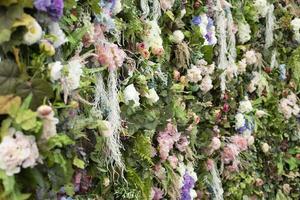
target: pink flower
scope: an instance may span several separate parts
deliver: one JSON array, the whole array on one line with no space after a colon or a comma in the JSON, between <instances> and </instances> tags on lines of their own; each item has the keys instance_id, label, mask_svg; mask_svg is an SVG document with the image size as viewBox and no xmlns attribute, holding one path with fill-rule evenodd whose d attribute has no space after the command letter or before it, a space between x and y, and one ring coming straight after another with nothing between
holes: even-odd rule
<instances>
[{"instance_id":1,"label":"pink flower","mask_svg":"<svg viewBox=\"0 0 300 200\"><path fill-rule=\"evenodd\" d=\"M177 168L178 160L178 158L176 156L172 155L173 156L169 156L168 159L169 162L172 168L175 169Z\"/></svg>"},{"instance_id":2,"label":"pink flower","mask_svg":"<svg viewBox=\"0 0 300 200\"><path fill-rule=\"evenodd\" d=\"M228 145L224 147L223 152L221 154L221 158L225 164L229 164L230 162L235 160L239 153L239 148L234 144L228 144Z\"/></svg>"},{"instance_id":3,"label":"pink flower","mask_svg":"<svg viewBox=\"0 0 300 200\"><path fill-rule=\"evenodd\" d=\"M223 111L226 112L224 113L229 112L230 108L229 104L227 103L226 102L223 106Z\"/></svg>"},{"instance_id":4,"label":"pink flower","mask_svg":"<svg viewBox=\"0 0 300 200\"><path fill-rule=\"evenodd\" d=\"M239 161L237 161L235 160L231 165L227 167L228 171L233 172L237 172L239 169Z\"/></svg>"},{"instance_id":5,"label":"pink flower","mask_svg":"<svg viewBox=\"0 0 300 200\"><path fill-rule=\"evenodd\" d=\"M166 160L169 155L169 152L172 150L175 143L175 142L179 141L180 137L180 133L178 133L176 128L173 124L169 123L166 128L163 132L159 132L157 140L159 144L159 152L160 156L163 161Z\"/></svg>"},{"instance_id":6,"label":"pink flower","mask_svg":"<svg viewBox=\"0 0 300 200\"><path fill-rule=\"evenodd\" d=\"M214 137L213 136L212 141L210 145L211 149L216 150L218 150L221 146L221 142L219 138L218 137Z\"/></svg>"},{"instance_id":7,"label":"pink flower","mask_svg":"<svg viewBox=\"0 0 300 200\"><path fill-rule=\"evenodd\" d=\"M236 136L233 136L230 138L231 142L237 146L240 152L241 151L247 150L248 146L248 143L247 138L244 137L239 135L234 135Z\"/></svg>"},{"instance_id":8,"label":"pink flower","mask_svg":"<svg viewBox=\"0 0 300 200\"><path fill-rule=\"evenodd\" d=\"M163 194L164 194L162 190L161 189L156 187L152 187L151 192L151 199L154 200L161 200L163 198Z\"/></svg>"},{"instance_id":9,"label":"pink flower","mask_svg":"<svg viewBox=\"0 0 300 200\"><path fill-rule=\"evenodd\" d=\"M212 159L208 159L206 162L206 167L207 171L211 171L214 165L214 161Z\"/></svg>"},{"instance_id":10,"label":"pink flower","mask_svg":"<svg viewBox=\"0 0 300 200\"><path fill-rule=\"evenodd\" d=\"M177 145L175 145L177 149L181 152L187 151L186 150L187 146L189 145L189 141L188 141L186 136L182 136L176 144Z\"/></svg>"}]
</instances>

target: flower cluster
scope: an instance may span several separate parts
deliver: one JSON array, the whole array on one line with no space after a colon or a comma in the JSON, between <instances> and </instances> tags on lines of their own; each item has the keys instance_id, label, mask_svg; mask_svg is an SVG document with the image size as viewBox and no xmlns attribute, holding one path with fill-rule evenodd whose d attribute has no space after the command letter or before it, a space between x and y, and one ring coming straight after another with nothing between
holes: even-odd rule
<instances>
[{"instance_id":1,"label":"flower cluster","mask_svg":"<svg viewBox=\"0 0 300 200\"><path fill-rule=\"evenodd\" d=\"M64 3L63 0L35 0L34 5L37 10L41 11L46 12L53 21L58 21L63 14Z\"/></svg>"},{"instance_id":2,"label":"flower cluster","mask_svg":"<svg viewBox=\"0 0 300 200\"><path fill-rule=\"evenodd\" d=\"M204 45L214 45L217 43L217 39L215 33L215 28L213 19L212 19L205 14L200 14L202 15L193 17L192 22L192 24L199 27L202 35L204 39L205 40Z\"/></svg>"},{"instance_id":3,"label":"flower cluster","mask_svg":"<svg viewBox=\"0 0 300 200\"><path fill-rule=\"evenodd\" d=\"M167 126L164 131L159 132L157 139L159 147L159 153L160 157L163 161L167 159L169 155L169 152L174 148L174 144L178 142L180 139L181 135L177 130L175 126L171 123L168 123Z\"/></svg>"},{"instance_id":4,"label":"flower cluster","mask_svg":"<svg viewBox=\"0 0 300 200\"><path fill-rule=\"evenodd\" d=\"M150 51L151 51L153 55L160 56L164 53L163 43L162 39L160 35L161 34L161 30L159 26L158 27L158 22L154 20L150 21L151 20L147 20L145 23L146 24L145 33L144 35L143 33L143 42L138 44L138 46L137 44L138 50L144 58L148 59L150 55Z\"/></svg>"},{"instance_id":5,"label":"flower cluster","mask_svg":"<svg viewBox=\"0 0 300 200\"><path fill-rule=\"evenodd\" d=\"M292 93L285 98L282 98L280 101L279 107L279 111L283 114L286 119L288 119L292 117L292 115L297 116L299 115L300 109L299 105L297 104L298 100L297 96L294 93L290 92Z\"/></svg>"},{"instance_id":6,"label":"flower cluster","mask_svg":"<svg viewBox=\"0 0 300 200\"><path fill-rule=\"evenodd\" d=\"M254 119L250 116L246 115L249 114L251 111L252 113L253 108L251 102L247 99L249 98L245 97L245 100L241 101L238 109L238 113L235 116L235 128L238 133L246 135L251 135L255 125L254 124Z\"/></svg>"},{"instance_id":7,"label":"flower cluster","mask_svg":"<svg viewBox=\"0 0 300 200\"><path fill-rule=\"evenodd\" d=\"M252 145L254 141L254 137L250 135L235 135L229 138L230 142L227 144L226 145L221 153L221 158L225 165L226 164L227 165L227 169L232 172L238 171L240 163L239 158L239 153L248 149L248 146Z\"/></svg>"},{"instance_id":8,"label":"flower cluster","mask_svg":"<svg viewBox=\"0 0 300 200\"><path fill-rule=\"evenodd\" d=\"M214 63L213 63L210 65L209 66L205 60L198 60L196 63L196 65L192 65L192 68L187 70L187 77L188 81L194 83L199 83L197 82L201 81L200 87L201 91L202 91L205 93L209 91L213 88L211 76L209 75L213 74L215 67ZM204 79L203 77L204 75Z\"/></svg>"},{"instance_id":9,"label":"flower cluster","mask_svg":"<svg viewBox=\"0 0 300 200\"><path fill-rule=\"evenodd\" d=\"M19 131L17 131L13 128L10 128L6 136L4 136L0 144L0 169L4 170L9 177L20 172L21 168L33 167L37 164L39 157L39 152L35 140L35 136L28 136Z\"/></svg>"},{"instance_id":10,"label":"flower cluster","mask_svg":"<svg viewBox=\"0 0 300 200\"><path fill-rule=\"evenodd\" d=\"M197 176L195 172L194 171L193 167L190 162L188 165L184 165L183 163L180 163L178 169L178 170L180 174L180 179L179 179L181 191L181 195L180 199L183 200L191 200L196 198L197 196L197 194L195 190L193 189L197 180Z\"/></svg>"}]
</instances>

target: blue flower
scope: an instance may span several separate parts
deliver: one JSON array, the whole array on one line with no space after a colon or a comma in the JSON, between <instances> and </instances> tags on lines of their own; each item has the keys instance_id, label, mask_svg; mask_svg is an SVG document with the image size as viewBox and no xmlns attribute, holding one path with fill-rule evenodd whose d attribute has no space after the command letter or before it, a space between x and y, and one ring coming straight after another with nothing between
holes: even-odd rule
<instances>
[{"instance_id":1,"label":"blue flower","mask_svg":"<svg viewBox=\"0 0 300 200\"><path fill-rule=\"evenodd\" d=\"M199 16L195 16L194 18L193 16L192 23L192 24L197 25L201 24L201 17Z\"/></svg>"}]
</instances>

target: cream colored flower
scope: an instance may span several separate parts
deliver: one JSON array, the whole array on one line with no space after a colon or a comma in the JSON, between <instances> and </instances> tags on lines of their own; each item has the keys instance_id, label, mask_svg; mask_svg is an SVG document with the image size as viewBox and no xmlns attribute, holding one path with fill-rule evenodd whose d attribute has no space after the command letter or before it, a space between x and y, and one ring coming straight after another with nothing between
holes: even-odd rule
<instances>
[{"instance_id":1,"label":"cream colored flower","mask_svg":"<svg viewBox=\"0 0 300 200\"><path fill-rule=\"evenodd\" d=\"M24 35L23 40L24 38L24 43L28 45L31 45L37 42L42 38L42 34L43 34L41 26L38 23L34 18L30 17L30 20L27 26L26 25L27 31Z\"/></svg>"},{"instance_id":2,"label":"cream colored flower","mask_svg":"<svg viewBox=\"0 0 300 200\"><path fill-rule=\"evenodd\" d=\"M61 71L63 68L63 66L61 62L59 61L51 63L48 66L48 67L50 70L50 78L52 82L59 80L61 77Z\"/></svg>"},{"instance_id":3,"label":"cream colored flower","mask_svg":"<svg viewBox=\"0 0 300 200\"><path fill-rule=\"evenodd\" d=\"M37 111L38 115L43 121L43 131L41 136L41 140L44 141L46 141L57 134L56 125L59 121L58 119L54 117L54 113L53 109L49 106L45 105L41 105L43 106L38 107Z\"/></svg>"},{"instance_id":4,"label":"cream colored flower","mask_svg":"<svg viewBox=\"0 0 300 200\"><path fill-rule=\"evenodd\" d=\"M184 35L182 31L181 30L177 30L173 32L173 41L178 44L182 42L183 42L185 36Z\"/></svg>"},{"instance_id":5,"label":"cream colored flower","mask_svg":"<svg viewBox=\"0 0 300 200\"><path fill-rule=\"evenodd\" d=\"M187 70L187 78L189 82L196 83L200 81L201 79L202 81L202 77L201 75L202 71L201 69L194 66L192 68Z\"/></svg>"},{"instance_id":6,"label":"cream colored flower","mask_svg":"<svg viewBox=\"0 0 300 200\"><path fill-rule=\"evenodd\" d=\"M265 153L269 152L270 148L270 147L267 143L263 143L261 146L262 151Z\"/></svg>"},{"instance_id":7,"label":"cream colored flower","mask_svg":"<svg viewBox=\"0 0 300 200\"><path fill-rule=\"evenodd\" d=\"M154 88L152 88L152 90L151 88L145 96L151 103L156 103L159 99L159 97Z\"/></svg>"},{"instance_id":8,"label":"cream colored flower","mask_svg":"<svg viewBox=\"0 0 300 200\"><path fill-rule=\"evenodd\" d=\"M213 88L211 77L208 75L206 75L203 79L200 85L200 87L201 91L205 93L209 91Z\"/></svg>"},{"instance_id":9,"label":"cream colored flower","mask_svg":"<svg viewBox=\"0 0 300 200\"><path fill-rule=\"evenodd\" d=\"M5 170L6 174L10 176L20 172L21 167L25 168L30 167L34 167L38 161L39 155L38 149L35 140L34 136L28 136L19 131L17 131L13 128L10 128L8 134L4 136L0 145L0 169Z\"/></svg>"},{"instance_id":10,"label":"cream colored flower","mask_svg":"<svg viewBox=\"0 0 300 200\"><path fill-rule=\"evenodd\" d=\"M136 89L133 84L131 84L127 86L124 91L124 96L125 104L129 105L128 104L132 101L134 102L134 107L138 106L140 105L139 101L140 97L139 98L140 94Z\"/></svg>"},{"instance_id":11,"label":"cream colored flower","mask_svg":"<svg viewBox=\"0 0 300 200\"><path fill-rule=\"evenodd\" d=\"M248 113L252 111L253 109L251 102L248 100L248 97L245 97L245 100L241 101L239 104L238 112L239 111L241 113Z\"/></svg>"}]
</instances>

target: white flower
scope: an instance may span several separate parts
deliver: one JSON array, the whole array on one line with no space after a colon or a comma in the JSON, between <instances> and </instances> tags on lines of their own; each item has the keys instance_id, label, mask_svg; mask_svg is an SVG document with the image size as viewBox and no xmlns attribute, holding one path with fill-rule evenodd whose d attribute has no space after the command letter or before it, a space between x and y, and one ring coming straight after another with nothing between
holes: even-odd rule
<instances>
[{"instance_id":1,"label":"white flower","mask_svg":"<svg viewBox=\"0 0 300 200\"><path fill-rule=\"evenodd\" d=\"M244 57L243 59L239 61L237 65L237 69L239 74L242 74L246 72L247 62L246 64L246 60Z\"/></svg>"},{"instance_id":2,"label":"white flower","mask_svg":"<svg viewBox=\"0 0 300 200\"><path fill-rule=\"evenodd\" d=\"M298 32L300 29L300 18L296 18L298 17L294 18L291 22L291 25L294 31L294 32Z\"/></svg>"},{"instance_id":3,"label":"white flower","mask_svg":"<svg viewBox=\"0 0 300 200\"><path fill-rule=\"evenodd\" d=\"M239 113L238 112L235 116L235 125L236 129L238 129L244 126L245 124L245 119L243 114Z\"/></svg>"},{"instance_id":4,"label":"white flower","mask_svg":"<svg viewBox=\"0 0 300 200\"><path fill-rule=\"evenodd\" d=\"M46 141L57 134L56 125L59 121L58 119L54 117L54 113L53 109L49 106L45 105L41 105L43 106L38 107L37 112L38 116L43 120L43 131L41 136L41 140L44 141Z\"/></svg>"},{"instance_id":5,"label":"white flower","mask_svg":"<svg viewBox=\"0 0 300 200\"><path fill-rule=\"evenodd\" d=\"M196 83L200 81L201 79L202 81L202 77L201 75L202 71L201 69L194 66L192 66L192 68L187 70L187 78L189 82Z\"/></svg>"},{"instance_id":6,"label":"white flower","mask_svg":"<svg viewBox=\"0 0 300 200\"><path fill-rule=\"evenodd\" d=\"M162 10L165 11L171 9L175 1L176 0L160 0L160 5Z\"/></svg>"},{"instance_id":7,"label":"white flower","mask_svg":"<svg viewBox=\"0 0 300 200\"><path fill-rule=\"evenodd\" d=\"M246 135L245 137L247 140L248 146L250 146L254 144L254 137L251 135ZM250 132L250 134L251 134L251 133Z\"/></svg>"},{"instance_id":8,"label":"white flower","mask_svg":"<svg viewBox=\"0 0 300 200\"><path fill-rule=\"evenodd\" d=\"M121 0L116 0L115 5L113 11L112 11L114 15L115 15L122 11L122 7Z\"/></svg>"},{"instance_id":9,"label":"white flower","mask_svg":"<svg viewBox=\"0 0 300 200\"><path fill-rule=\"evenodd\" d=\"M251 31L250 27L248 23L244 23L240 22L239 24L238 22L238 33L239 41L243 44L247 42L251 39Z\"/></svg>"},{"instance_id":10,"label":"white flower","mask_svg":"<svg viewBox=\"0 0 300 200\"><path fill-rule=\"evenodd\" d=\"M0 169L5 170L8 176L12 176L12 175L20 172L21 167L26 168L35 166L39 156L38 148L37 147L34 136L27 136L22 133L23 132L17 131L14 128L10 128L8 135L4 136L0 145Z\"/></svg>"},{"instance_id":11,"label":"white flower","mask_svg":"<svg viewBox=\"0 0 300 200\"><path fill-rule=\"evenodd\" d=\"M59 80L61 77L61 71L63 68L63 66L60 61L56 61L58 62L50 63L48 66L50 70L50 78L52 82Z\"/></svg>"},{"instance_id":12,"label":"white flower","mask_svg":"<svg viewBox=\"0 0 300 200\"><path fill-rule=\"evenodd\" d=\"M30 17L29 20L30 20L27 26L26 25L27 31L24 35L23 39L25 44L30 45L31 45L37 42L42 38L42 34L43 34L41 26L38 23L34 18Z\"/></svg>"},{"instance_id":13,"label":"white flower","mask_svg":"<svg viewBox=\"0 0 300 200\"><path fill-rule=\"evenodd\" d=\"M206 14L202 14L200 15L201 21L202 22L198 25L200 28L201 33L204 37L207 33L208 18Z\"/></svg>"},{"instance_id":14,"label":"white flower","mask_svg":"<svg viewBox=\"0 0 300 200\"><path fill-rule=\"evenodd\" d=\"M124 90L124 96L125 104L129 105L130 101L134 101L134 107L138 106L140 105L139 100L140 99L139 96L140 94L136 89L133 84L131 84L127 86Z\"/></svg>"},{"instance_id":15,"label":"white flower","mask_svg":"<svg viewBox=\"0 0 300 200\"><path fill-rule=\"evenodd\" d=\"M265 17L267 14L269 8L269 4L268 4L267 0L255 0L254 5L257 10L258 14L262 17Z\"/></svg>"},{"instance_id":16,"label":"white flower","mask_svg":"<svg viewBox=\"0 0 300 200\"><path fill-rule=\"evenodd\" d=\"M210 145L210 148L212 148L212 150L218 150L221 146L221 142L219 138L218 137L214 137L213 136L212 141Z\"/></svg>"},{"instance_id":17,"label":"white flower","mask_svg":"<svg viewBox=\"0 0 300 200\"><path fill-rule=\"evenodd\" d=\"M55 40L53 42L53 46L56 48L60 47L62 45L68 41L64 33L57 22L52 22L48 25L49 31L49 33L54 36L55 36Z\"/></svg>"},{"instance_id":18,"label":"white flower","mask_svg":"<svg viewBox=\"0 0 300 200\"><path fill-rule=\"evenodd\" d=\"M286 119L289 119L292 115L296 116L300 113L300 109L298 104L297 103L297 96L293 93L291 93L291 94L286 97L288 98L282 98L280 101L279 107L279 111L284 115Z\"/></svg>"},{"instance_id":19,"label":"white flower","mask_svg":"<svg viewBox=\"0 0 300 200\"><path fill-rule=\"evenodd\" d=\"M245 97L245 100L244 100L239 103L239 106L238 111L241 113L248 113L252 111L253 109L251 102L249 101L247 97Z\"/></svg>"},{"instance_id":20,"label":"white flower","mask_svg":"<svg viewBox=\"0 0 300 200\"><path fill-rule=\"evenodd\" d=\"M66 78L66 82L69 90L74 90L78 88L79 88L80 84L80 78L83 72L82 67L83 67L80 60L78 59L73 59L75 60L71 60L66 67L68 71L68 74Z\"/></svg>"},{"instance_id":21,"label":"white flower","mask_svg":"<svg viewBox=\"0 0 300 200\"><path fill-rule=\"evenodd\" d=\"M256 54L257 53L253 50L250 50L246 52L244 56L245 60L246 58L246 62L248 65L252 65L257 63L258 61Z\"/></svg>"},{"instance_id":22,"label":"white flower","mask_svg":"<svg viewBox=\"0 0 300 200\"><path fill-rule=\"evenodd\" d=\"M181 30L177 30L173 32L173 41L178 44L182 42L183 41L185 36L184 35L182 31Z\"/></svg>"},{"instance_id":23,"label":"white flower","mask_svg":"<svg viewBox=\"0 0 300 200\"><path fill-rule=\"evenodd\" d=\"M156 103L159 99L159 97L157 93L153 87L152 90L151 88L145 96L147 99L148 97L148 100L152 103Z\"/></svg>"},{"instance_id":24,"label":"white flower","mask_svg":"<svg viewBox=\"0 0 300 200\"><path fill-rule=\"evenodd\" d=\"M200 90L201 88L202 92L206 93L207 92L213 88L211 77L208 75L206 75L203 79L200 85Z\"/></svg>"},{"instance_id":25,"label":"white flower","mask_svg":"<svg viewBox=\"0 0 300 200\"><path fill-rule=\"evenodd\" d=\"M265 153L269 152L270 148L270 147L267 143L263 143L261 146L262 151Z\"/></svg>"}]
</instances>

